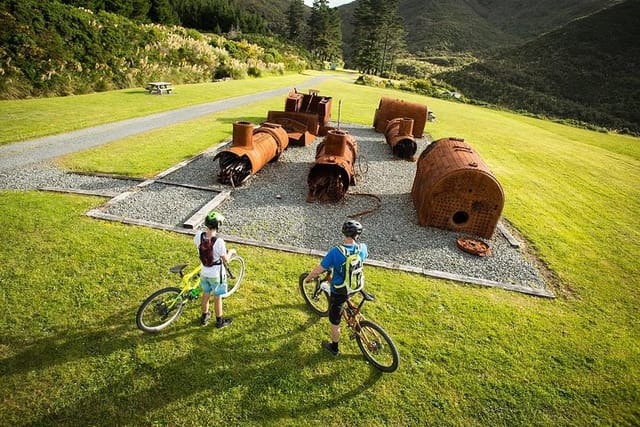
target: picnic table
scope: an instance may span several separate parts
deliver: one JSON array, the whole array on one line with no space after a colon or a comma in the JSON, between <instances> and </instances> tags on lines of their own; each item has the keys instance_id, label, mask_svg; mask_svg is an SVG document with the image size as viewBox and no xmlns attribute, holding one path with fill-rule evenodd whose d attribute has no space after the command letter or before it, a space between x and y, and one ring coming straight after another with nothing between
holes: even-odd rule
<instances>
[{"instance_id":1,"label":"picnic table","mask_svg":"<svg viewBox=\"0 0 640 427\"><path fill-rule=\"evenodd\" d=\"M171 94L172 90L171 83L167 82L151 82L146 84L146 89L149 94L156 94L160 95L167 94Z\"/></svg>"}]
</instances>

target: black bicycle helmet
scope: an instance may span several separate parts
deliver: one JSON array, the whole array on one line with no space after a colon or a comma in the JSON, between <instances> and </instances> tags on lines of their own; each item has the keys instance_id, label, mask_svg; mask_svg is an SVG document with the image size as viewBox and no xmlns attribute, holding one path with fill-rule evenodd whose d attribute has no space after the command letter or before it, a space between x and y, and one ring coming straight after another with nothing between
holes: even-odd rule
<instances>
[{"instance_id":1,"label":"black bicycle helmet","mask_svg":"<svg viewBox=\"0 0 640 427\"><path fill-rule=\"evenodd\" d=\"M343 224L342 228L342 232L344 236L353 238L357 238L362 233L363 229L362 225L358 221L352 220L348 220Z\"/></svg>"},{"instance_id":2,"label":"black bicycle helmet","mask_svg":"<svg viewBox=\"0 0 640 427\"><path fill-rule=\"evenodd\" d=\"M204 222L207 227L209 228L216 229L216 230L223 224L224 220L224 216L220 213L216 211L211 211L206 217Z\"/></svg>"}]
</instances>

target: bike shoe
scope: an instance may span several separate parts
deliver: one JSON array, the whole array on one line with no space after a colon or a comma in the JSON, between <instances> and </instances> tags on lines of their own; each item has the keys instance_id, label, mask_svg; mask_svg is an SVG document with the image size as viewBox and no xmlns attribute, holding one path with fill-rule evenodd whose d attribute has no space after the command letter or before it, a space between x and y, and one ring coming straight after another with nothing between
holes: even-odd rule
<instances>
[{"instance_id":1,"label":"bike shoe","mask_svg":"<svg viewBox=\"0 0 640 427\"><path fill-rule=\"evenodd\" d=\"M220 320L222 321L216 322L216 328L223 328L230 325L233 321L233 318L224 318Z\"/></svg>"},{"instance_id":2,"label":"bike shoe","mask_svg":"<svg viewBox=\"0 0 640 427\"><path fill-rule=\"evenodd\" d=\"M340 355L339 354L339 350L335 348L334 349L333 343L331 343L328 341L324 340L321 344L324 349L328 351L331 355L336 356Z\"/></svg>"},{"instance_id":3,"label":"bike shoe","mask_svg":"<svg viewBox=\"0 0 640 427\"><path fill-rule=\"evenodd\" d=\"M211 317L211 313L209 312L205 313L204 312L201 316L200 322L202 326L203 326L207 325Z\"/></svg>"}]
</instances>

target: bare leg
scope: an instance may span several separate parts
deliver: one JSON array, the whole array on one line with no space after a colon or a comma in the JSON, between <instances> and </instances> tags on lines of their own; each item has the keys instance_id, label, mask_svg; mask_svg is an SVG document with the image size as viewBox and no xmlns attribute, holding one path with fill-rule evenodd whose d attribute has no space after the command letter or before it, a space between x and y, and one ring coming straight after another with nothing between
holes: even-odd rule
<instances>
[{"instance_id":1,"label":"bare leg","mask_svg":"<svg viewBox=\"0 0 640 427\"><path fill-rule=\"evenodd\" d=\"M331 336L332 342L337 343L339 342L340 336L340 326L338 325L333 325L332 323L331 328Z\"/></svg>"},{"instance_id":2,"label":"bare leg","mask_svg":"<svg viewBox=\"0 0 640 427\"><path fill-rule=\"evenodd\" d=\"M204 314L208 312L209 311L209 307L210 293L204 293L203 296L201 306L201 312Z\"/></svg>"},{"instance_id":3,"label":"bare leg","mask_svg":"<svg viewBox=\"0 0 640 427\"><path fill-rule=\"evenodd\" d=\"M215 295L214 298L214 306L215 314L216 318L221 317L222 317L223 311L222 298L219 296Z\"/></svg>"}]
</instances>

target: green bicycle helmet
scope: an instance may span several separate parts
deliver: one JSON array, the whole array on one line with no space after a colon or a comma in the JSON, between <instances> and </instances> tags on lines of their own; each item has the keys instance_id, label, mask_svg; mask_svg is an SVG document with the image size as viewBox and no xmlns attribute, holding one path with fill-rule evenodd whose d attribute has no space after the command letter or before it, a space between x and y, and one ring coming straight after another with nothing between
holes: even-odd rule
<instances>
[{"instance_id":1,"label":"green bicycle helmet","mask_svg":"<svg viewBox=\"0 0 640 427\"><path fill-rule=\"evenodd\" d=\"M220 212L215 211L211 211L206 217L204 222L207 227L210 228L215 229L217 230L223 223L225 218L224 217Z\"/></svg>"}]
</instances>

